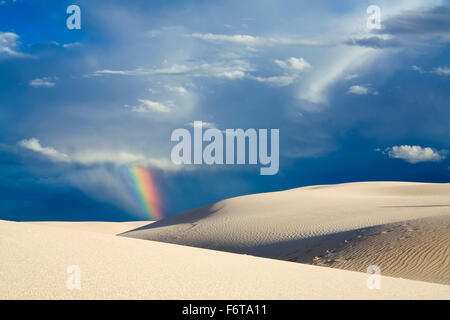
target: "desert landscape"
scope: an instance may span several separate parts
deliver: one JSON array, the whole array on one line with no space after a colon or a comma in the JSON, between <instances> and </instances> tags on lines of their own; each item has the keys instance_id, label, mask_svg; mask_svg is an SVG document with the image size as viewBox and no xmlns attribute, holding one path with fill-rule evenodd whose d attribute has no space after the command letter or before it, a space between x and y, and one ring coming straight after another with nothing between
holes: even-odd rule
<instances>
[{"instance_id":1,"label":"desert landscape","mask_svg":"<svg viewBox=\"0 0 450 320\"><path fill-rule=\"evenodd\" d=\"M278 192L249 195L225 200L152 223L148 221L120 222L24 222L0 221L0 299L450 299L450 183L360 182L334 185L309 186ZM81 289L69 290L66 285L68 275L67 268L72 265L78 266L81 272ZM380 288L369 288L367 269L370 265L380 269Z\"/></svg>"}]
</instances>

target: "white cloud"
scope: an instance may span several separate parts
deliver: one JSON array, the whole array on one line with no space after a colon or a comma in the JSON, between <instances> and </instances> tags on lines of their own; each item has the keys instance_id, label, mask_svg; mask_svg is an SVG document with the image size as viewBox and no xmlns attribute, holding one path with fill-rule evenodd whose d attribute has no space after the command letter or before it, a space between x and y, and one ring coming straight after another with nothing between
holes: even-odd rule
<instances>
[{"instance_id":1,"label":"white cloud","mask_svg":"<svg viewBox=\"0 0 450 320\"><path fill-rule=\"evenodd\" d=\"M369 93L369 89L366 87L358 85L353 85L348 89L348 93L359 95L365 95Z\"/></svg>"},{"instance_id":2,"label":"white cloud","mask_svg":"<svg viewBox=\"0 0 450 320\"><path fill-rule=\"evenodd\" d=\"M424 73L424 72L421 67L414 65L411 67L411 69L420 73Z\"/></svg>"},{"instance_id":3,"label":"white cloud","mask_svg":"<svg viewBox=\"0 0 450 320\"><path fill-rule=\"evenodd\" d=\"M225 42L238 44L250 46L264 46L287 45L297 45L312 46L323 45L323 43L317 41L284 37L259 37L248 35L237 34L233 35L216 34L208 33L204 34L198 33L194 33L189 36L207 41L220 42Z\"/></svg>"},{"instance_id":4,"label":"white cloud","mask_svg":"<svg viewBox=\"0 0 450 320\"><path fill-rule=\"evenodd\" d=\"M287 86L293 83L296 77L291 75L284 75L282 76L261 77L259 77L251 76L250 78L254 80L259 82L264 83L270 86L280 87Z\"/></svg>"},{"instance_id":5,"label":"white cloud","mask_svg":"<svg viewBox=\"0 0 450 320\"><path fill-rule=\"evenodd\" d=\"M46 88L52 87L56 85L56 82L53 80L57 78L43 77L45 78L38 78L29 81L29 85L36 88L39 87L48 87Z\"/></svg>"},{"instance_id":6,"label":"white cloud","mask_svg":"<svg viewBox=\"0 0 450 320\"><path fill-rule=\"evenodd\" d=\"M273 61L280 67L286 71L284 75L264 77L258 76L249 75L248 78L259 82L264 83L270 86L279 87L287 86L291 84L295 81L298 76L298 74L306 69L311 68L311 66L304 58L298 58L292 57L285 60L279 60L277 59Z\"/></svg>"},{"instance_id":7,"label":"white cloud","mask_svg":"<svg viewBox=\"0 0 450 320\"><path fill-rule=\"evenodd\" d=\"M391 148L386 149L387 152L390 158L402 159L410 163L426 162L430 161L435 162L445 159L445 156L440 152L433 149L429 147L423 147L415 145L414 146L406 145L399 146L394 146Z\"/></svg>"},{"instance_id":8,"label":"white cloud","mask_svg":"<svg viewBox=\"0 0 450 320\"><path fill-rule=\"evenodd\" d=\"M30 57L30 55L25 54L21 52L17 51L18 43L19 36L17 34L10 32L0 32L0 57L2 56L19 57Z\"/></svg>"},{"instance_id":9,"label":"white cloud","mask_svg":"<svg viewBox=\"0 0 450 320\"><path fill-rule=\"evenodd\" d=\"M446 67L436 67L438 68L434 68L432 72L433 73L440 75L450 75L450 68Z\"/></svg>"},{"instance_id":10,"label":"white cloud","mask_svg":"<svg viewBox=\"0 0 450 320\"><path fill-rule=\"evenodd\" d=\"M289 57L291 58L289 58L285 60L275 60L274 62L282 68L289 71L302 71L306 69L311 68L311 66L305 59L301 58Z\"/></svg>"},{"instance_id":11,"label":"white cloud","mask_svg":"<svg viewBox=\"0 0 450 320\"><path fill-rule=\"evenodd\" d=\"M219 77L231 79L241 79L245 77L245 73L243 71L237 70L233 70L231 71L223 71L216 74L217 77Z\"/></svg>"},{"instance_id":12,"label":"white cloud","mask_svg":"<svg viewBox=\"0 0 450 320\"><path fill-rule=\"evenodd\" d=\"M93 150L79 152L69 155L61 152L51 147L42 147L38 139L34 138L24 139L18 143L20 146L32 151L42 154L52 161L56 162L73 163L84 165L109 164L122 165L129 164L155 167L164 170L175 170L181 166L174 165L169 159L153 158L134 153L121 151L113 151L115 152L98 150L92 151Z\"/></svg>"},{"instance_id":13,"label":"white cloud","mask_svg":"<svg viewBox=\"0 0 450 320\"><path fill-rule=\"evenodd\" d=\"M81 43L79 42L72 42L74 43L70 43L64 44L61 46L64 48L72 48L81 46Z\"/></svg>"},{"instance_id":14,"label":"white cloud","mask_svg":"<svg viewBox=\"0 0 450 320\"><path fill-rule=\"evenodd\" d=\"M41 154L46 156L52 160L59 162L69 162L71 161L69 157L65 154L60 152L53 148L49 147L42 147L38 139L34 138L29 138L31 139L25 139L19 142L19 145L25 148Z\"/></svg>"},{"instance_id":15,"label":"white cloud","mask_svg":"<svg viewBox=\"0 0 450 320\"><path fill-rule=\"evenodd\" d=\"M170 91L178 93L182 95L184 95L188 93L188 92L184 87L180 86L175 86L173 87L168 87L167 89Z\"/></svg>"},{"instance_id":16,"label":"white cloud","mask_svg":"<svg viewBox=\"0 0 450 320\"><path fill-rule=\"evenodd\" d=\"M126 108L130 107L131 111L140 113L155 112L160 112L165 113L170 112L170 108L162 103L145 99L137 99L140 103L139 105L135 106L133 106L125 105Z\"/></svg>"},{"instance_id":17,"label":"white cloud","mask_svg":"<svg viewBox=\"0 0 450 320\"><path fill-rule=\"evenodd\" d=\"M192 33L191 37L209 41L214 41L229 42L248 45L259 45L263 44L264 40L261 38L256 37L249 35L230 35L216 34L208 33L204 34L198 33Z\"/></svg>"},{"instance_id":18,"label":"white cloud","mask_svg":"<svg viewBox=\"0 0 450 320\"><path fill-rule=\"evenodd\" d=\"M90 165L111 163L117 165L124 165L129 164L142 165L146 166L147 165L165 170L170 170L175 168L175 166L170 160L166 159L149 158L141 154L138 154L127 152L93 151L89 151L85 152L77 153L72 156L74 162L85 165Z\"/></svg>"},{"instance_id":19,"label":"white cloud","mask_svg":"<svg viewBox=\"0 0 450 320\"><path fill-rule=\"evenodd\" d=\"M202 127L205 128L217 128L215 123L202 121ZM194 122L190 122L185 124L188 126L193 127L195 126Z\"/></svg>"},{"instance_id":20,"label":"white cloud","mask_svg":"<svg viewBox=\"0 0 450 320\"><path fill-rule=\"evenodd\" d=\"M426 73L430 73L439 75L444 76L450 75L450 68L448 67L436 67L429 71L423 70L424 69L418 66L414 65L410 68L413 70L418 72L422 74Z\"/></svg>"},{"instance_id":21,"label":"white cloud","mask_svg":"<svg viewBox=\"0 0 450 320\"><path fill-rule=\"evenodd\" d=\"M247 61L236 59L218 63L205 63L194 65L182 65L176 64L166 67L154 69L146 69L140 68L133 70L110 70L108 69L95 71L94 75L98 76L105 75L116 75L139 76L166 75L188 75L196 77L214 77L231 79L232 80L245 78L246 73L254 70Z\"/></svg>"}]
</instances>

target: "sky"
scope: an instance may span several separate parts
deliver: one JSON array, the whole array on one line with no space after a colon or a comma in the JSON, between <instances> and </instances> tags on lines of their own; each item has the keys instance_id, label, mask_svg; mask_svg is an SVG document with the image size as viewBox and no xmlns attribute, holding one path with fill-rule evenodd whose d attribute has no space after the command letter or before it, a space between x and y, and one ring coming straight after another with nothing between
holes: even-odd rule
<instances>
[{"instance_id":1,"label":"sky","mask_svg":"<svg viewBox=\"0 0 450 320\"><path fill-rule=\"evenodd\" d=\"M154 219L138 203L136 191L127 179L131 168L142 168L149 173L162 216L166 217L231 197L254 193L278 191L307 185L330 184L360 181L391 181L450 182L450 2L433 0L309 1L287 0L197 1L58 1L0 0L0 220L96 220L119 221ZM193 121L201 121L210 128L279 129L279 172L275 175L260 175L260 165L176 165L171 160L171 133L178 128L193 130ZM80 29L68 29L66 21L71 15L66 9L72 4L80 8ZM380 28L369 28L367 7L374 4L380 8Z\"/></svg>"}]
</instances>

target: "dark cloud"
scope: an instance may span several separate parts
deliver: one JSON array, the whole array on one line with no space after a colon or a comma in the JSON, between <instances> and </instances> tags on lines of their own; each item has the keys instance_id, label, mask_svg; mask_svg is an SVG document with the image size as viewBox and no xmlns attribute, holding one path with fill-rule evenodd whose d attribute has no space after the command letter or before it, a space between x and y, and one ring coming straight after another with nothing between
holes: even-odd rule
<instances>
[{"instance_id":1,"label":"dark cloud","mask_svg":"<svg viewBox=\"0 0 450 320\"><path fill-rule=\"evenodd\" d=\"M426 10L422 10L408 11L403 14L394 16L382 21L382 29L375 31L379 33L397 35L450 35L450 4L445 5L439 6Z\"/></svg>"}]
</instances>

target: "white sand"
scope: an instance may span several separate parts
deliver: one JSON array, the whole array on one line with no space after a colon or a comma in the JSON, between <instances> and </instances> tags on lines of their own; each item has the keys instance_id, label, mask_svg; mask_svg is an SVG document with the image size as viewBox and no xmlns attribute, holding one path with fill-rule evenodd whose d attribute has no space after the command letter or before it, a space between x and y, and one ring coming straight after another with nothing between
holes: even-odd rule
<instances>
[{"instance_id":1,"label":"white sand","mask_svg":"<svg viewBox=\"0 0 450 320\"><path fill-rule=\"evenodd\" d=\"M445 218L450 216L450 184L390 182L364 182L334 185L307 187L278 192L252 195L229 199L164 220L138 230L125 233L125 236L173 243L308 263L320 263L328 266L361 271L372 265L379 265L385 274L407 278L444 283L450 283L450 220ZM418 228L430 217L441 217L445 219L434 223L429 222L424 232L407 232L407 238L401 241L394 241L403 237L406 230L397 229L390 237L377 237L371 236L370 241L360 241L358 249L352 247L352 242L343 248L340 243L348 243L355 233L364 228L421 219ZM339 249L345 249L347 253L339 255ZM334 255L327 254L328 250L334 250ZM379 230L378 234L387 231Z\"/></svg>"},{"instance_id":2,"label":"white sand","mask_svg":"<svg viewBox=\"0 0 450 320\"><path fill-rule=\"evenodd\" d=\"M73 229L93 232L100 233L111 234L115 235L126 231L148 225L154 221L138 221L116 222L90 221L33 221L31 222L25 222L36 224L56 227L60 227Z\"/></svg>"},{"instance_id":3,"label":"white sand","mask_svg":"<svg viewBox=\"0 0 450 320\"><path fill-rule=\"evenodd\" d=\"M287 260L355 271L365 272L368 265L377 265L384 275L450 285L450 215L437 217L411 220L331 235L305 250L293 253Z\"/></svg>"},{"instance_id":4,"label":"white sand","mask_svg":"<svg viewBox=\"0 0 450 320\"><path fill-rule=\"evenodd\" d=\"M0 221L0 299L97 299L101 298L116 299L254 299L396 299L450 299L450 286L392 278L382 277L380 290L369 290L366 286L367 274L222 252L156 242L139 240L99 233L28 223ZM68 265L79 265L81 272L81 290L69 290L65 287L68 276L66 272Z\"/></svg>"}]
</instances>

